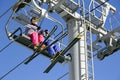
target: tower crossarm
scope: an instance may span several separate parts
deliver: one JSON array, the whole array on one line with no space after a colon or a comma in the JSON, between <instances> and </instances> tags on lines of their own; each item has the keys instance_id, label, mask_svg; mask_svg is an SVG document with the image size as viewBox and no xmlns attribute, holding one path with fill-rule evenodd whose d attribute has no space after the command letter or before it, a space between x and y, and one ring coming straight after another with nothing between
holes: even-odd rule
<instances>
[{"instance_id":1,"label":"tower crossarm","mask_svg":"<svg viewBox=\"0 0 120 80\"><path fill-rule=\"evenodd\" d=\"M58 13L65 21L67 21L72 18L79 19L80 19L80 17L79 13L76 12L79 8L78 2L77 4L74 0L47 0L46 2L48 5L48 12L54 12L54 11Z\"/></svg>"}]
</instances>

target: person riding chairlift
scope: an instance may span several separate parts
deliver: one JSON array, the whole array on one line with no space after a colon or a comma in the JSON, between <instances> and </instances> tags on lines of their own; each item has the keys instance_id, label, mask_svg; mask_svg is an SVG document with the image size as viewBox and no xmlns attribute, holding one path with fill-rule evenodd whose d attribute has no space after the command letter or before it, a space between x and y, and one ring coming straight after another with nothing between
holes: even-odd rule
<instances>
[{"instance_id":1,"label":"person riding chairlift","mask_svg":"<svg viewBox=\"0 0 120 80\"><path fill-rule=\"evenodd\" d=\"M37 25L37 24L39 20L38 18L34 17L30 19L32 20L30 21L31 23L26 25L26 33L31 39L33 46L34 44L34 49L38 49L37 48L41 42L42 43L44 41L44 37L42 33L38 32L40 33L37 32L42 30L39 30L42 28Z\"/></svg>"},{"instance_id":2,"label":"person riding chairlift","mask_svg":"<svg viewBox=\"0 0 120 80\"><path fill-rule=\"evenodd\" d=\"M57 43L52 45L47 49L51 58L52 61L53 56L57 53L61 51L60 43L59 42ZM53 41L54 40L49 39L45 42L45 46L46 46L50 45ZM49 33L49 31L47 30L45 30L45 36L46 34L45 38Z\"/></svg>"}]
</instances>

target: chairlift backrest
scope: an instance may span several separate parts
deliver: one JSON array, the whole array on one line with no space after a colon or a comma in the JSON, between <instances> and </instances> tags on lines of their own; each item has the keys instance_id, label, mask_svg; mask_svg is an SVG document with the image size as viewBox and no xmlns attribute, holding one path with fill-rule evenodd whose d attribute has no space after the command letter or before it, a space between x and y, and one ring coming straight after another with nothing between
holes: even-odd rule
<instances>
[{"instance_id":1,"label":"chairlift backrest","mask_svg":"<svg viewBox=\"0 0 120 80\"><path fill-rule=\"evenodd\" d=\"M30 22L30 18L23 14L19 14L18 16L14 17L14 20L19 23L23 25L23 26L29 24Z\"/></svg>"},{"instance_id":2,"label":"chairlift backrest","mask_svg":"<svg viewBox=\"0 0 120 80\"><path fill-rule=\"evenodd\" d=\"M27 12L29 16L34 17L36 17L38 18L42 15L34 10L31 10Z\"/></svg>"}]
</instances>

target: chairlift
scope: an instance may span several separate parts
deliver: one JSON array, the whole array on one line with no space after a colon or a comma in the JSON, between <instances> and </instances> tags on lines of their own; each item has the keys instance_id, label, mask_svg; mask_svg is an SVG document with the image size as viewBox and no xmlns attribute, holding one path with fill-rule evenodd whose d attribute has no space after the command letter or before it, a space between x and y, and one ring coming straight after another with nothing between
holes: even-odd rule
<instances>
[{"instance_id":1,"label":"chairlift","mask_svg":"<svg viewBox=\"0 0 120 80\"><path fill-rule=\"evenodd\" d=\"M19 9L15 6L13 6L13 10L12 13L9 18L5 26L5 30L8 38L9 39L22 45L34 51L34 48L31 42L30 36L29 38L28 36L24 34L23 29L20 27L19 26L16 30L12 31L11 31L8 29L9 25L11 22L13 20L17 22L23 26L25 26L25 25L30 23L30 18L27 16L23 14L20 14L16 13L16 9ZM36 10L37 9L27 3L23 2L23 3L27 5L31 8L32 8L29 12L28 14L31 16L33 17L34 15L36 17L37 15L37 17L41 15L39 10L39 14ZM36 52L39 53L49 58L51 57L46 49L45 51L41 53L40 52ZM65 56L61 56L59 60L60 63L63 63L65 58L63 57ZM29 14L30 12L33 14ZM15 34L18 33L20 34ZM54 22L56 22L55 20ZM16 3L15 4L16 6Z\"/></svg>"}]
</instances>

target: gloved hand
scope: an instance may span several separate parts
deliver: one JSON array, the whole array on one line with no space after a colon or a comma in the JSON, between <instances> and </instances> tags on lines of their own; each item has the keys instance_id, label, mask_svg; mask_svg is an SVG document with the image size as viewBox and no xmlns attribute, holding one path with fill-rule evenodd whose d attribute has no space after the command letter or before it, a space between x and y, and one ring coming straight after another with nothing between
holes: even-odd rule
<instances>
[{"instance_id":1,"label":"gloved hand","mask_svg":"<svg viewBox=\"0 0 120 80\"><path fill-rule=\"evenodd\" d=\"M40 25L38 28L37 26L37 30L40 30L41 29Z\"/></svg>"},{"instance_id":2,"label":"gloved hand","mask_svg":"<svg viewBox=\"0 0 120 80\"><path fill-rule=\"evenodd\" d=\"M38 33L44 35L44 31L42 30Z\"/></svg>"},{"instance_id":3,"label":"gloved hand","mask_svg":"<svg viewBox=\"0 0 120 80\"><path fill-rule=\"evenodd\" d=\"M48 34L50 32L47 30L45 30L45 34Z\"/></svg>"}]
</instances>

